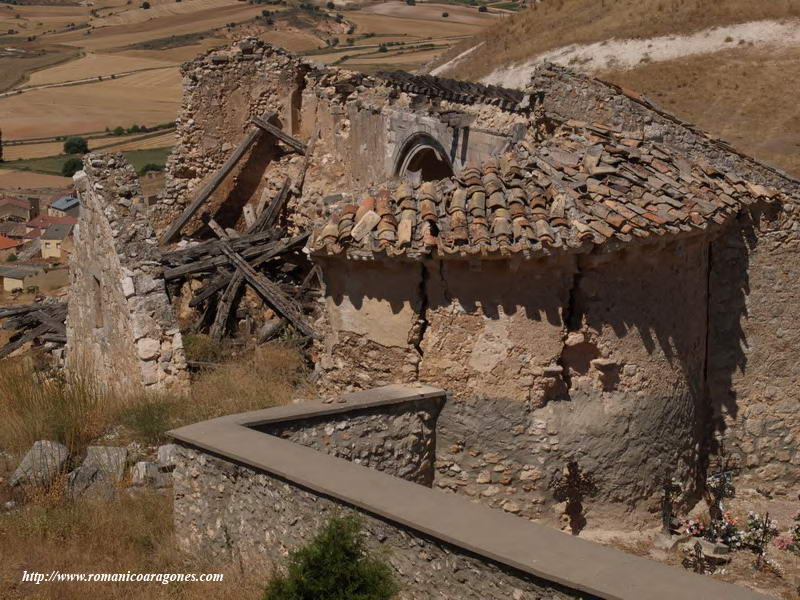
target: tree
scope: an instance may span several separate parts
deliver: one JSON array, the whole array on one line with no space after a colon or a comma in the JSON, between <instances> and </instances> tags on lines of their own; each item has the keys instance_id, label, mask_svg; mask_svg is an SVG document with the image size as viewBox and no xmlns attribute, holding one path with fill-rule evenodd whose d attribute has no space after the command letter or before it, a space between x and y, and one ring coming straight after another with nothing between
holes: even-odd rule
<instances>
[{"instance_id":1,"label":"tree","mask_svg":"<svg viewBox=\"0 0 800 600\"><path fill-rule=\"evenodd\" d=\"M331 10L335 9L335 6L334 2L330 1L329 0L326 4L326 7Z\"/></svg>"},{"instance_id":2,"label":"tree","mask_svg":"<svg viewBox=\"0 0 800 600\"><path fill-rule=\"evenodd\" d=\"M488 10L486 6L480 6L478 10L480 12L488 12Z\"/></svg>"},{"instance_id":3,"label":"tree","mask_svg":"<svg viewBox=\"0 0 800 600\"><path fill-rule=\"evenodd\" d=\"M73 157L64 162L61 172L64 177L72 177L75 173L79 171L83 168L83 164L81 159Z\"/></svg>"},{"instance_id":4,"label":"tree","mask_svg":"<svg viewBox=\"0 0 800 600\"><path fill-rule=\"evenodd\" d=\"M442 15L443 18L445 18L449 17L449 13L447 12L443 12Z\"/></svg>"},{"instance_id":5,"label":"tree","mask_svg":"<svg viewBox=\"0 0 800 600\"><path fill-rule=\"evenodd\" d=\"M150 9L151 7L150 3L147 1L146 1L141 4L141 8L144 9Z\"/></svg>"},{"instance_id":6,"label":"tree","mask_svg":"<svg viewBox=\"0 0 800 600\"><path fill-rule=\"evenodd\" d=\"M406 4L410 6L415 6L416 4L416 0L406 0Z\"/></svg>"},{"instance_id":7,"label":"tree","mask_svg":"<svg viewBox=\"0 0 800 600\"><path fill-rule=\"evenodd\" d=\"M70 136L64 142L63 149L65 154L84 154L89 151L88 144L85 138L74 136Z\"/></svg>"},{"instance_id":8,"label":"tree","mask_svg":"<svg viewBox=\"0 0 800 600\"><path fill-rule=\"evenodd\" d=\"M360 533L361 526L357 517L333 517L309 544L291 553L289 557L287 573L273 578L266 589L264 600L390 600L399 590L390 566L381 560L367 556Z\"/></svg>"},{"instance_id":9,"label":"tree","mask_svg":"<svg viewBox=\"0 0 800 600\"><path fill-rule=\"evenodd\" d=\"M125 134L125 130L122 126L117 126L113 131L113 135L117 136L121 136Z\"/></svg>"}]
</instances>

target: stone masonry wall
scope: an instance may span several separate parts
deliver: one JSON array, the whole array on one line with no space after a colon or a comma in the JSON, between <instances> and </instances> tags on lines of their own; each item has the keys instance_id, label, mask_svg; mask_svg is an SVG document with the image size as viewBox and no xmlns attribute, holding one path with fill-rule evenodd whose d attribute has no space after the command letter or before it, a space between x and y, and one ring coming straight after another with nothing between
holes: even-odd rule
<instances>
[{"instance_id":1,"label":"stone masonry wall","mask_svg":"<svg viewBox=\"0 0 800 600\"><path fill-rule=\"evenodd\" d=\"M592 597L496 564L439 541L427 538L413 531L245 466L238 465L182 445L178 451L174 479L176 529L180 532L179 543L184 549L210 558L221 557L238 559L250 568L268 570L281 568L289 552L309 542L330 517L353 511L361 517L367 548L384 556L394 570L402 586L399 600L426 600L436 597L464 600L558 600Z\"/></svg>"},{"instance_id":2,"label":"stone masonry wall","mask_svg":"<svg viewBox=\"0 0 800 600\"><path fill-rule=\"evenodd\" d=\"M436 422L441 406L440 400L423 400L399 405L362 410L339 417L318 417L263 426L257 429L328 454L429 487L433 484L434 464L436 453Z\"/></svg>"},{"instance_id":3,"label":"stone masonry wall","mask_svg":"<svg viewBox=\"0 0 800 600\"><path fill-rule=\"evenodd\" d=\"M737 229L732 229L714 243L711 250L711 288L709 345L715 350L709 356L709 394L715 413L713 422L715 445L712 451L737 460L742 470L739 485L764 489L779 494L794 493L800 474L800 369L797 363L797 350L800 345L800 261L800 208L796 204L783 207L757 207L740 217Z\"/></svg>"},{"instance_id":4,"label":"stone masonry wall","mask_svg":"<svg viewBox=\"0 0 800 600\"><path fill-rule=\"evenodd\" d=\"M704 388L708 264L706 242L697 238L615 254L592 256L558 256L536 261L495 261L472 265L463 261L396 262L386 267L389 279L380 279L380 265L355 261L328 261L324 266L332 331L320 360L332 385L375 385L384 380L415 379L409 368L416 366L418 380L448 389L453 394L439 418L436 486L528 518L560 520L561 516L553 491L567 462L576 459L585 475L593 477L597 490L585 503L590 524L597 525L633 511L638 521L655 521L661 476L667 472L683 482L686 502L696 497L706 416ZM374 347L378 368L362 353L362 346L350 344L347 329ZM403 297L421 311L407 315ZM665 310L663 298L677 299ZM336 283L347 280L346 290ZM361 320L365 313L377 318Z\"/></svg>"},{"instance_id":5,"label":"stone masonry wall","mask_svg":"<svg viewBox=\"0 0 800 600\"><path fill-rule=\"evenodd\" d=\"M645 98L628 95L617 86L573 72L566 68L550 64L538 67L533 73L528 92L542 94L543 109L562 118L588 122L604 122L623 130L639 132L645 140L653 140L681 150L692 160L705 160L723 171L737 174L750 181L773 186L796 197L800 194L800 182L789 177L780 171L739 153L724 142L707 137L704 133L689 126L651 104Z\"/></svg>"},{"instance_id":6,"label":"stone masonry wall","mask_svg":"<svg viewBox=\"0 0 800 600\"><path fill-rule=\"evenodd\" d=\"M470 160L482 160L504 148L513 133L524 132L530 117L489 106L463 104L414 96L382 84L379 78L368 78L358 85L349 83L356 74L342 69L321 68L258 40L248 39L227 48L211 51L183 65L184 85L183 105L177 121L177 144L168 162L166 189L153 209L155 227L161 232L175 219L213 173L217 171L252 126L248 120L266 112L277 112L277 122L286 132L305 142L317 139L307 167L302 197L293 196L289 202L289 226L305 227L314 219L327 217L329 198L342 193L358 194L392 179L402 146L414 133L426 133L436 138L457 165ZM273 198L288 175L296 184L306 162L302 155L281 150L271 137L264 135L204 206L225 227L241 225L243 204L258 204L263 194ZM470 129L448 125L439 115L450 112L465 113ZM185 233L193 233L203 228L198 216L185 228Z\"/></svg>"},{"instance_id":7,"label":"stone masonry wall","mask_svg":"<svg viewBox=\"0 0 800 600\"><path fill-rule=\"evenodd\" d=\"M144 389L184 391L189 383L181 335L167 295L155 235L147 217L147 211L135 172L121 154L91 154L85 159L84 170L75 177L82 204L70 266L71 278L67 327L66 368L77 375L89 373L103 385L125 394L138 392Z\"/></svg>"}]
</instances>

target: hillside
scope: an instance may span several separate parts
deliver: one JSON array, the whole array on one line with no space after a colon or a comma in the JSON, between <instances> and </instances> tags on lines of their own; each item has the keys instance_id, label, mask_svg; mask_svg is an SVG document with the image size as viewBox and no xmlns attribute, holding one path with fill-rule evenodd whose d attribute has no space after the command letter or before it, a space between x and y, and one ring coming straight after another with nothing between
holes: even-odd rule
<instances>
[{"instance_id":1,"label":"hillside","mask_svg":"<svg viewBox=\"0 0 800 600\"><path fill-rule=\"evenodd\" d=\"M638 91L667 110L734 144L748 153L800 177L800 107L796 101L796 84L800 71L800 0L774 0L769 2L680 0L548 0L509 18L472 39L460 43L431 66L434 74L522 88L536 62L549 60Z\"/></svg>"}]
</instances>

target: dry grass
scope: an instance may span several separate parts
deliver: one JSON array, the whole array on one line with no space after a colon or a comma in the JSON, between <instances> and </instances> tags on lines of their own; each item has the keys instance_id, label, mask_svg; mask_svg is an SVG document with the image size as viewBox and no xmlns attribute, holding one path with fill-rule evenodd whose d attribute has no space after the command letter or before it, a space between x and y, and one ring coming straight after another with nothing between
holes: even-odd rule
<instances>
[{"instance_id":1,"label":"dry grass","mask_svg":"<svg viewBox=\"0 0 800 600\"><path fill-rule=\"evenodd\" d=\"M713 54L692 56L668 62L645 64L631 70L608 71L599 73L600 77L628 88L638 90L667 110L725 139L746 153L776 165L796 176L800 176L800 140L796 134L800 129L800 110L795 93L787 88L800 78L800 48L776 50L761 50L741 48Z\"/></svg>"},{"instance_id":2,"label":"dry grass","mask_svg":"<svg viewBox=\"0 0 800 600\"><path fill-rule=\"evenodd\" d=\"M113 501L83 499L72 503L52 491L30 499L21 509L0 515L0 596L5 600L28 598L71 600L95 599L156 600L166 599L201 600L212 598L223 600L258 599L263 592L266 576L261 573L242 574L234 565L188 557L179 551L174 541L171 498L147 493L132 496L122 493ZM40 585L20 582L23 570L49 573L53 570L72 573L223 573L224 581L220 583L44 583Z\"/></svg>"},{"instance_id":3,"label":"dry grass","mask_svg":"<svg viewBox=\"0 0 800 600\"><path fill-rule=\"evenodd\" d=\"M164 433L172 428L220 416L275 406L289 402L305 382L305 364L296 349L278 344L272 344L253 351L239 358L203 372L193 381L190 394L185 397L167 395L117 396L103 392L89 380L77 376L66 382L58 378L45 379L37 370L32 358L0 361L0 449L20 455L37 440L46 439L58 441L66 445L73 455L79 455L87 445L112 432L118 440L156 444L165 441Z\"/></svg>"},{"instance_id":4,"label":"dry grass","mask_svg":"<svg viewBox=\"0 0 800 600\"><path fill-rule=\"evenodd\" d=\"M630 0L548 0L534 8L522 11L472 39L459 45L448 54L453 56L480 42L485 44L455 69L455 76L465 79L476 80L492 72L495 68L531 58L547 51L571 44L587 44L613 38L645 38L673 34L687 34L712 27L765 19L800 18L800 0L771 0L767 2L755 2L749 0Z\"/></svg>"},{"instance_id":5,"label":"dry grass","mask_svg":"<svg viewBox=\"0 0 800 600\"><path fill-rule=\"evenodd\" d=\"M56 440L64 444L74 453L80 453L90 442L107 431L115 406L89 381L77 375L69 384L57 378L49 378L37 371L32 358L27 356L16 360L5 360L0 363L0 448L10 450L15 453L23 452L36 440Z\"/></svg>"}]
</instances>

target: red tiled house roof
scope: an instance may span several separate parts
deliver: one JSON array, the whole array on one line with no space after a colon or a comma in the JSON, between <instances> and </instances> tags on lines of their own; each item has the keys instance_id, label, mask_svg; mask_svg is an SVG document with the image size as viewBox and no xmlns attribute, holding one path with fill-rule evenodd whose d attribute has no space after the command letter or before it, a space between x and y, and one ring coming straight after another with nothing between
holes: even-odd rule
<instances>
[{"instance_id":1,"label":"red tiled house roof","mask_svg":"<svg viewBox=\"0 0 800 600\"><path fill-rule=\"evenodd\" d=\"M45 230L51 225L73 225L77 224L77 218L69 216L58 216L40 215L27 222L27 226L33 228Z\"/></svg>"},{"instance_id":2,"label":"red tiled house roof","mask_svg":"<svg viewBox=\"0 0 800 600\"><path fill-rule=\"evenodd\" d=\"M627 243L639 238L667 236L706 229L732 220L742 207L759 200L774 201L780 196L776 190L742 180L731 173L724 173L703 162L691 162L666 147L599 124L593 125L571 121L561 126L553 136L534 149L518 145L513 153L480 165L469 165L454 177L413 187L406 182L363 197L359 204L341 205L324 225L315 231L309 247L317 254L361 256L379 254L420 258L435 253L442 256L506 255L519 252L527 256L550 252L554 249L590 249L593 245Z\"/></svg>"},{"instance_id":3,"label":"red tiled house roof","mask_svg":"<svg viewBox=\"0 0 800 600\"><path fill-rule=\"evenodd\" d=\"M0 235L0 251L5 250L19 246L21 242L9 238L2 235Z\"/></svg>"}]
</instances>

